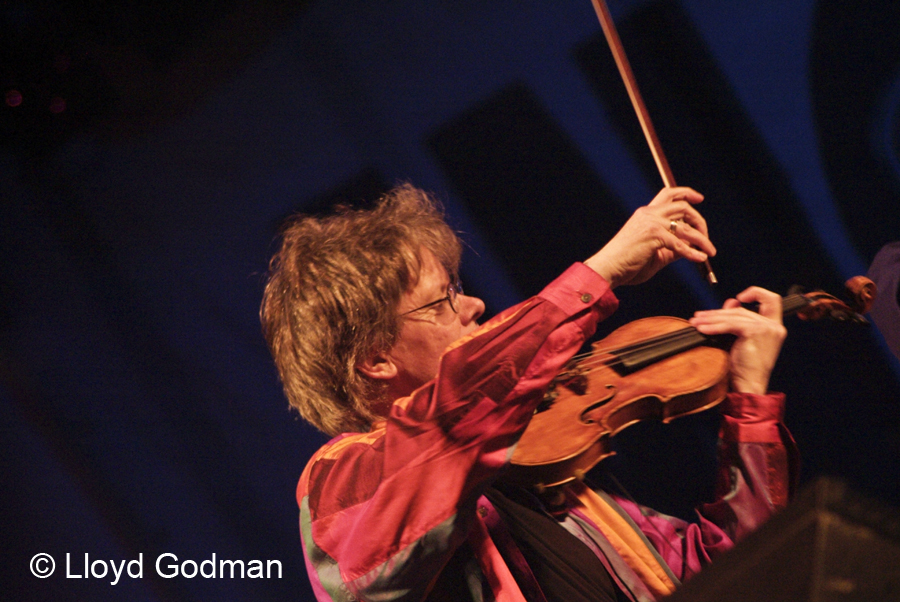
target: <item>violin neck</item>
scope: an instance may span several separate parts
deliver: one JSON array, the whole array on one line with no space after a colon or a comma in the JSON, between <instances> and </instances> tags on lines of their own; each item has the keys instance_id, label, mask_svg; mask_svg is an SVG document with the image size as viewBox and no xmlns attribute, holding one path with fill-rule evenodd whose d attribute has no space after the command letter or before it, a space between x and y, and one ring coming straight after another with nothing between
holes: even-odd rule
<instances>
[{"instance_id":1,"label":"violin neck","mask_svg":"<svg viewBox=\"0 0 900 602\"><path fill-rule=\"evenodd\" d=\"M628 374L657 362L702 345L711 346L727 350L737 338L733 335L705 335L690 326L667 334L614 350L610 353L618 359L617 367ZM788 316L799 311L811 303L803 296L798 294L784 297L782 301L783 307L783 315Z\"/></svg>"},{"instance_id":2,"label":"violin neck","mask_svg":"<svg viewBox=\"0 0 900 602\"><path fill-rule=\"evenodd\" d=\"M806 296L799 294L792 294L782 298L783 312L783 316L789 316L798 312L809 305L810 305L810 301Z\"/></svg>"},{"instance_id":3,"label":"violin neck","mask_svg":"<svg viewBox=\"0 0 900 602\"><path fill-rule=\"evenodd\" d=\"M728 349L737 337L730 335L704 335L691 326L632 345L613 350L611 354L617 358L616 368L628 374L657 362L702 345Z\"/></svg>"}]
</instances>

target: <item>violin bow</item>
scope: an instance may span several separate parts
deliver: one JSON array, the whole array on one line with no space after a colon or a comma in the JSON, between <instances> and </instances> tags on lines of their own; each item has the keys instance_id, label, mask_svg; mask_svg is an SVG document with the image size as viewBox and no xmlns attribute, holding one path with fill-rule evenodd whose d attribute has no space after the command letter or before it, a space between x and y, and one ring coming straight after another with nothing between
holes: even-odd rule
<instances>
[{"instance_id":1,"label":"violin bow","mask_svg":"<svg viewBox=\"0 0 900 602\"><path fill-rule=\"evenodd\" d=\"M635 112L660 174L665 187L675 187L676 183L641 95L614 23L607 6L605 0L591 0L594 8ZM718 282L708 259L699 266L707 282L712 285Z\"/></svg>"}]
</instances>

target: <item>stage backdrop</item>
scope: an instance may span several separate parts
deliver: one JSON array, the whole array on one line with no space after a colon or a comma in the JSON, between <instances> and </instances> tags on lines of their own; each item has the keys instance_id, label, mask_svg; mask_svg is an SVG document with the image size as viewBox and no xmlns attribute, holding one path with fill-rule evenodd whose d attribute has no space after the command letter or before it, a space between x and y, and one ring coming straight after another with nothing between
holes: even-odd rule
<instances>
[{"instance_id":1,"label":"stage backdrop","mask_svg":"<svg viewBox=\"0 0 900 602\"><path fill-rule=\"evenodd\" d=\"M0 420L4 492L2 589L7 600L183 601L311 600L299 543L295 486L306 460L325 439L290 412L260 332L257 308L279 225L290 215L373 198L397 182L410 181L436 193L468 244L461 272L467 292L485 299L489 315L534 293L571 263L593 254L661 185L588 0L475 2L232 0L220 3L85 3L14 0L3 4L0 125ZM844 279L864 272L880 246L900 238L900 8L897 2L650 0L609 0L623 41L677 180L706 194L702 210L719 253L712 262L721 284L710 289L691 266L675 264L644 287L620 290L621 310L601 331L646 315L688 316L754 284L785 293L792 284L840 293ZM803 478L833 474L890 503L900 504L900 368L876 328L788 321L790 334L771 386L788 394L787 421L803 452ZM623 453L610 466L638 499L681 515L706 494L715 426L714 412L665 428L641 425L617 442ZM244 561L245 578L209 573L222 560ZM697 486L686 488L669 482L673 471Z\"/></svg>"}]
</instances>

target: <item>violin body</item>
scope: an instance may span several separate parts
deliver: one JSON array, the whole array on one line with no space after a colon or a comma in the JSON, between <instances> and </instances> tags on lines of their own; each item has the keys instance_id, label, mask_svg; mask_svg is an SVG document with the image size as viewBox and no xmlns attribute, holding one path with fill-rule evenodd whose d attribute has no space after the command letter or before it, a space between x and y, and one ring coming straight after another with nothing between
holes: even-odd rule
<instances>
[{"instance_id":1,"label":"violin body","mask_svg":"<svg viewBox=\"0 0 900 602\"><path fill-rule=\"evenodd\" d=\"M690 326L686 320L672 317L651 317L629 323L592 345L592 351L585 357L573 362L555 378L519 441L511 459L510 480L526 486L551 487L581 477L601 460L611 455L610 438L635 423L645 420L657 420L667 423L676 418L704 411L720 403L727 393L730 367L729 349L735 338L729 335L707 336ZM868 323L861 314L869 311L877 293L874 282L859 275L846 282L851 298L849 304L821 291L790 295L781 299L784 316L795 314L806 320L828 319L858 323Z\"/></svg>"},{"instance_id":2,"label":"violin body","mask_svg":"<svg viewBox=\"0 0 900 602\"><path fill-rule=\"evenodd\" d=\"M716 344L715 340L704 336L689 326L685 320L671 317L654 317L638 320L621 327L592 346L593 351L584 360L572 364L556 378L519 441L511 459L511 479L522 484L550 487L578 478L603 459L615 453L610 449L610 438L636 422L653 419L666 423L678 417L703 411L721 402L727 392L730 365L728 351L704 343ZM669 335L681 338L686 334L692 337L691 348L658 360L641 361L637 367L630 366L625 356L639 346L644 349L647 341L665 340ZM654 353L659 344L653 343Z\"/></svg>"}]
</instances>

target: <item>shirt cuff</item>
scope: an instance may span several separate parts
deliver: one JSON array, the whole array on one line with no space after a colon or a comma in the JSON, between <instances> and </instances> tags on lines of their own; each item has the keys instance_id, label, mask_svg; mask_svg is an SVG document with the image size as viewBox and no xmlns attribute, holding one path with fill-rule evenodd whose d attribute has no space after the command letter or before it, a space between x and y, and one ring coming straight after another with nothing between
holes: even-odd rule
<instances>
[{"instance_id":1,"label":"shirt cuff","mask_svg":"<svg viewBox=\"0 0 900 602\"><path fill-rule=\"evenodd\" d=\"M781 432L778 425L783 421L785 396L781 393L771 393L764 395L745 393L730 393L722 404L723 420L721 436L723 440L729 441L751 443L782 443Z\"/></svg>"},{"instance_id":2,"label":"shirt cuff","mask_svg":"<svg viewBox=\"0 0 900 602\"><path fill-rule=\"evenodd\" d=\"M604 318L614 312L618 305L618 301L611 289L609 283L593 270L580 262L572 265L541 292L538 297L553 303L568 314L573 315L582 311L586 308L596 306Z\"/></svg>"}]
</instances>

